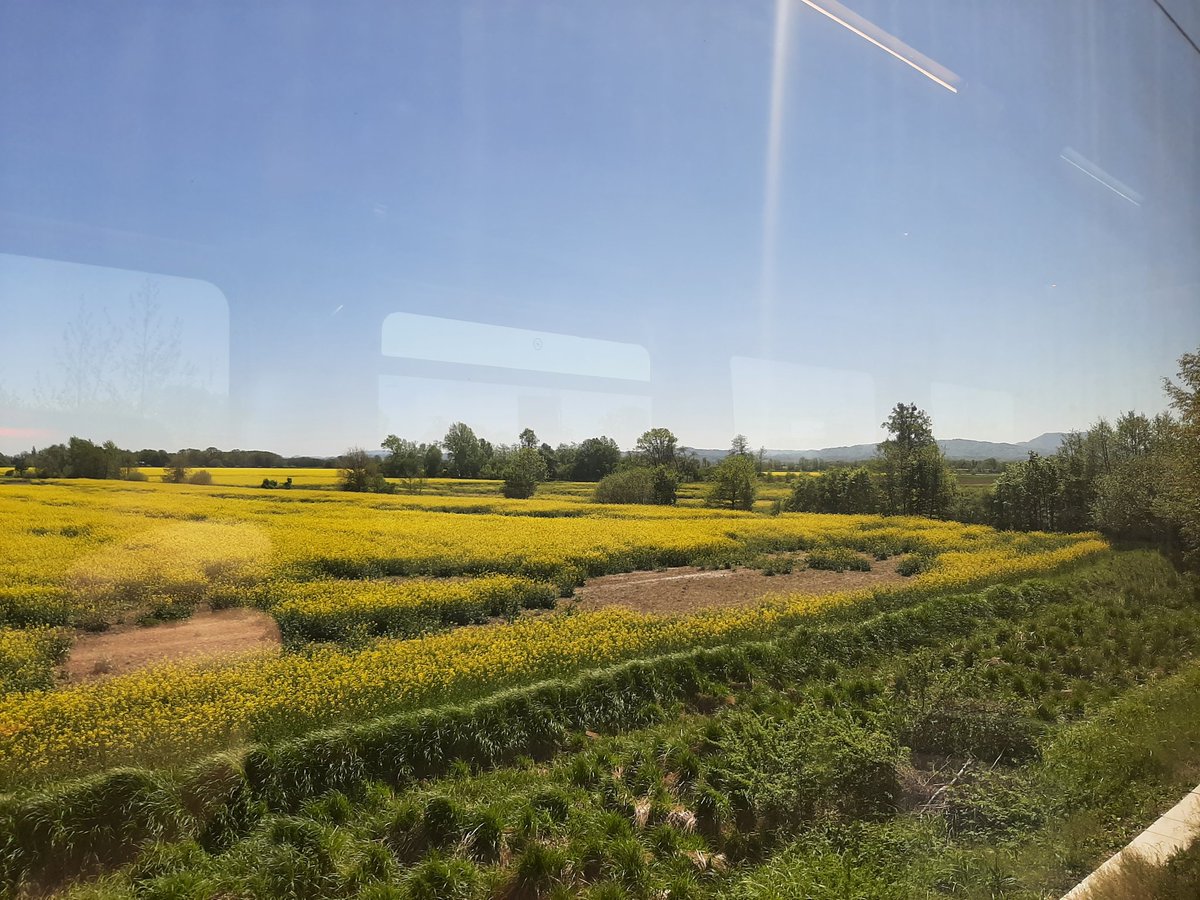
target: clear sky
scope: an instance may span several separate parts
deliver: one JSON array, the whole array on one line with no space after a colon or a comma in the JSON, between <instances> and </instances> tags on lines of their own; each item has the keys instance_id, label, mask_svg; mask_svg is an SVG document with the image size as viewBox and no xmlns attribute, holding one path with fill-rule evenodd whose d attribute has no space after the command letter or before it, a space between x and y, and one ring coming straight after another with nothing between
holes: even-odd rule
<instances>
[{"instance_id":1,"label":"clear sky","mask_svg":"<svg viewBox=\"0 0 1200 900\"><path fill-rule=\"evenodd\" d=\"M526 424L552 443L606 432L628 447L644 427L667 425L689 446L725 446L733 433L785 450L874 441L889 406L910 399L931 411L938 436L1017 441L1135 409L1163 409L1160 381L1200 340L1200 57L1149 0L963 3L958 0L845 0L851 12L953 74L954 93L802 2L310 2L0 2L0 451L76 434L168 447L219 444L318 454L377 444L388 431L427 441L461 418L493 440L511 442ZM133 322L147 291L157 297L150 331Z\"/></svg>"}]
</instances>

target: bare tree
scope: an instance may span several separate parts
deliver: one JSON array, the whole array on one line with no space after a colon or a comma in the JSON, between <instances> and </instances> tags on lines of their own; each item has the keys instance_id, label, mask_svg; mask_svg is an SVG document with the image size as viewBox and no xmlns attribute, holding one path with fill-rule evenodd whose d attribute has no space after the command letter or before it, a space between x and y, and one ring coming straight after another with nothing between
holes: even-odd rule
<instances>
[{"instance_id":1,"label":"bare tree","mask_svg":"<svg viewBox=\"0 0 1200 900\"><path fill-rule=\"evenodd\" d=\"M158 283L147 278L138 290L130 296L128 324L120 340L120 364L127 391L126 405L142 416L154 409L166 382L172 375L181 374L181 324L178 318L169 321L163 316Z\"/></svg>"},{"instance_id":2,"label":"bare tree","mask_svg":"<svg viewBox=\"0 0 1200 900\"><path fill-rule=\"evenodd\" d=\"M90 310L81 296L76 314L64 329L60 346L55 354L63 379L61 388L55 391L52 399L56 405L73 409L95 406L99 401L112 399L116 388L111 376L115 345L117 336L110 317L103 311L97 314Z\"/></svg>"}]
</instances>

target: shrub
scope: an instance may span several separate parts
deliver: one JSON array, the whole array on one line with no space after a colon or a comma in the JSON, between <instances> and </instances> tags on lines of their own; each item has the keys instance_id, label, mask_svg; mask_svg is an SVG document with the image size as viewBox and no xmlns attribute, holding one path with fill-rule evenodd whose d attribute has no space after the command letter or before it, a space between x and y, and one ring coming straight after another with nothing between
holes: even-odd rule
<instances>
[{"instance_id":1,"label":"shrub","mask_svg":"<svg viewBox=\"0 0 1200 900\"><path fill-rule=\"evenodd\" d=\"M595 490L595 500L599 503L648 504L653 502L653 481L650 470L645 467L637 467L607 475L599 481Z\"/></svg>"},{"instance_id":2,"label":"shrub","mask_svg":"<svg viewBox=\"0 0 1200 900\"><path fill-rule=\"evenodd\" d=\"M757 491L757 480L755 463L749 455L732 454L719 462L710 475L711 484L706 499L706 504L712 506L726 506L732 509L751 510L753 506Z\"/></svg>"},{"instance_id":3,"label":"shrub","mask_svg":"<svg viewBox=\"0 0 1200 900\"><path fill-rule=\"evenodd\" d=\"M910 554L902 559L897 565L896 573L906 577L920 574L932 569L936 561L934 556L927 554Z\"/></svg>"},{"instance_id":4,"label":"shrub","mask_svg":"<svg viewBox=\"0 0 1200 900\"><path fill-rule=\"evenodd\" d=\"M860 554L848 548L840 547L820 548L811 550L807 557L808 568L843 572L847 570L862 571L870 571L871 567L870 562Z\"/></svg>"},{"instance_id":5,"label":"shrub","mask_svg":"<svg viewBox=\"0 0 1200 900\"><path fill-rule=\"evenodd\" d=\"M214 482L211 475L207 470L200 470L190 474L187 478L187 483L195 485L210 485Z\"/></svg>"},{"instance_id":6,"label":"shrub","mask_svg":"<svg viewBox=\"0 0 1200 900\"><path fill-rule=\"evenodd\" d=\"M539 483L547 478L547 470L544 458L537 450L523 447L512 454L504 468L502 492L506 498L527 499L533 496Z\"/></svg>"}]
</instances>

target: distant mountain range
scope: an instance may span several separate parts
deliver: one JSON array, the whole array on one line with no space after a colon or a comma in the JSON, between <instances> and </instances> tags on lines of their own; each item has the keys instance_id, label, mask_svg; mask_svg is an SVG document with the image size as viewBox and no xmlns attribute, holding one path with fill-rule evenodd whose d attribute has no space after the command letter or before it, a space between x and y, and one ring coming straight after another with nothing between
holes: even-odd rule
<instances>
[{"instance_id":1,"label":"distant mountain range","mask_svg":"<svg viewBox=\"0 0 1200 900\"><path fill-rule=\"evenodd\" d=\"M1016 443L1003 443L956 438L937 442L946 457L952 459L979 460L994 458L999 461L1015 461L1025 459L1031 450L1045 456L1057 451L1066 435L1059 432L1043 433L1032 440ZM793 462L802 458L815 459L831 462L855 462L868 460L876 454L876 444L861 444L856 445L807 450L788 450L766 449L765 456L780 462ZM730 451L724 450L692 448L692 452L703 459L716 460L723 458Z\"/></svg>"}]
</instances>

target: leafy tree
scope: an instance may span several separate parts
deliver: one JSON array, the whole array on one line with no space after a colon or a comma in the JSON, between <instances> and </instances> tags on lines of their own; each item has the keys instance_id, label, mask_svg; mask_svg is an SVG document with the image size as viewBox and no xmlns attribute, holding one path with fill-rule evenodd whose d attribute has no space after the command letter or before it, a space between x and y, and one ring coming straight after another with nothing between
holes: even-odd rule
<instances>
[{"instance_id":1,"label":"leafy tree","mask_svg":"<svg viewBox=\"0 0 1200 900\"><path fill-rule=\"evenodd\" d=\"M423 457L422 460L423 471L426 477L439 477L443 469L443 456L441 448L435 443L424 445Z\"/></svg>"},{"instance_id":2,"label":"leafy tree","mask_svg":"<svg viewBox=\"0 0 1200 900\"><path fill-rule=\"evenodd\" d=\"M66 473L67 477L102 479L109 477L108 460L105 451L89 440L73 436L68 440ZM113 476L119 473L114 471Z\"/></svg>"},{"instance_id":3,"label":"leafy tree","mask_svg":"<svg viewBox=\"0 0 1200 900\"><path fill-rule=\"evenodd\" d=\"M650 466L671 466L675 461L675 455L677 443L677 438L671 431L665 428L659 427L648 430L639 437L636 443L636 449Z\"/></svg>"},{"instance_id":4,"label":"leafy tree","mask_svg":"<svg viewBox=\"0 0 1200 900\"><path fill-rule=\"evenodd\" d=\"M544 459L537 449L523 446L509 455L504 471L503 496L511 498L526 499L533 496L539 484L547 478L547 471Z\"/></svg>"},{"instance_id":5,"label":"leafy tree","mask_svg":"<svg viewBox=\"0 0 1200 900\"><path fill-rule=\"evenodd\" d=\"M134 454L139 465L151 467L164 467L168 465L170 461L170 454L164 450L143 449Z\"/></svg>"},{"instance_id":6,"label":"leafy tree","mask_svg":"<svg viewBox=\"0 0 1200 900\"><path fill-rule=\"evenodd\" d=\"M1186 552L1185 560L1192 569L1200 569L1200 348L1194 353L1186 353L1179 358L1178 384L1164 378L1164 388L1178 417L1178 424L1164 448L1164 467L1159 508L1178 527Z\"/></svg>"},{"instance_id":7,"label":"leafy tree","mask_svg":"<svg viewBox=\"0 0 1200 900\"><path fill-rule=\"evenodd\" d=\"M518 440L518 444L521 448L535 450L539 447L539 441L536 434L532 429L527 427L520 434Z\"/></svg>"},{"instance_id":8,"label":"leafy tree","mask_svg":"<svg viewBox=\"0 0 1200 900\"><path fill-rule=\"evenodd\" d=\"M730 453L734 455L748 456L750 453L748 440L745 435L738 434L732 439Z\"/></svg>"},{"instance_id":9,"label":"leafy tree","mask_svg":"<svg viewBox=\"0 0 1200 900\"><path fill-rule=\"evenodd\" d=\"M659 505L675 505L677 497L678 476L674 468L664 465L654 466L650 471L651 481L651 492L652 502Z\"/></svg>"},{"instance_id":10,"label":"leafy tree","mask_svg":"<svg viewBox=\"0 0 1200 900\"><path fill-rule=\"evenodd\" d=\"M877 512L879 505L879 494L870 471L863 467L848 468L838 467L817 475L803 475L795 481L787 506L794 511L828 513L859 514Z\"/></svg>"},{"instance_id":11,"label":"leafy tree","mask_svg":"<svg viewBox=\"0 0 1200 900\"><path fill-rule=\"evenodd\" d=\"M646 467L636 467L612 473L600 480L595 490L594 499L600 503L639 504L648 504L653 503L654 492L651 471Z\"/></svg>"},{"instance_id":12,"label":"leafy tree","mask_svg":"<svg viewBox=\"0 0 1200 900\"><path fill-rule=\"evenodd\" d=\"M689 481L697 481L701 479L705 470L708 466L707 460L702 460L697 455L686 448L681 448L676 454L674 463L672 467L680 480Z\"/></svg>"},{"instance_id":13,"label":"leafy tree","mask_svg":"<svg viewBox=\"0 0 1200 900\"><path fill-rule=\"evenodd\" d=\"M753 506L757 491L756 465L753 458L746 452L739 452L735 449L715 466L710 475L711 482L706 501L710 506L727 506L732 509L751 510Z\"/></svg>"},{"instance_id":14,"label":"leafy tree","mask_svg":"<svg viewBox=\"0 0 1200 900\"><path fill-rule=\"evenodd\" d=\"M162 478L164 482L177 484L181 484L187 482L188 472L188 467L185 454L181 452L172 456L164 471Z\"/></svg>"},{"instance_id":15,"label":"leafy tree","mask_svg":"<svg viewBox=\"0 0 1200 900\"><path fill-rule=\"evenodd\" d=\"M68 458L66 445L57 444L46 447L40 451L34 449L30 462L38 478L61 478L67 474L68 466Z\"/></svg>"},{"instance_id":16,"label":"leafy tree","mask_svg":"<svg viewBox=\"0 0 1200 900\"><path fill-rule=\"evenodd\" d=\"M580 443L574 454L574 460L571 470L571 477L578 481L598 481L615 471L621 458L620 448L614 440L606 436L587 438Z\"/></svg>"},{"instance_id":17,"label":"leafy tree","mask_svg":"<svg viewBox=\"0 0 1200 900\"><path fill-rule=\"evenodd\" d=\"M426 446L400 437L390 433L381 444L382 448L389 451L389 457L382 463L382 468L386 475L393 477L412 478L422 475L425 470L425 458Z\"/></svg>"},{"instance_id":18,"label":"leafy tree","mask_svg":"<svg viewBox=\"0 0 1200 900\"><path fill-rule=\"evenodd\" d=\"M595 501L602 503L625 503L671 505L675 503L678 480L674 470L666 466L635 466L611 473L600 480L595 491Z\"/></svg>"},{"instance_id":19,"label":"leafy tree","mask_svg":"<svg viewBox=\"0 0 1200 900\"><path fill-rule=\"evenodd\" d=\"M878 445L881 472L883 511L890 514L942 516L950 509L956 490L956 481L934 439L930 416L914 404L898 403L882 426L892 435Z\"/></svg>"},{"instance_id":20,"label":"leafy tree","mask_svg":"<svg viewBox=\"0 0 1200 900\"><path fill-rule=\"evenodd\" d=\"M1124 540L1170 542L1171 524L1163 517L1160 499L1167 476L1167 447L1171 441L1174 424L1166 416L1151 420L1140 414L1128 412L1118 418L1115 427L1103 431L1107 446L1105 471L1096 478L1092 515L1094 526L1109 536Z\"/></svg>"},{"instance_id":21,"label":"leafy tree","mask_svg":"<svg viewBox=\"0 0 1200 900\"><path fill-rule=\"evenodd\" d=\"M490 444L486 445L486 456L484 445L469 426L461 422L456 422L451 425L442 443L446 451L450 454L449 468L451 476L459 478L478 478L486 460L492 456L492 448Z\"/></svg>"},{"instance_id":22,"label":"leafy tree","mask_svg":"<svg viewBox=\"0 0 1200 900\"><path fill-rule=\"evenodd\" d=\"M1062 489L1061 466L1057 459L1042 457L1035 452L1029 452L1027 460L1010 465L997 480L993 488L992 503L994 524L1000 528L1026 530L1053 530L1057 527L1062 507Z\"/></svg>"},{"instance_id":23,"label":"leafy tree","mask_svg":"<svg viewBox=\"0 0 1200 900\"><path fill-rule=\"evenodd\" d=\"M354 492L365 492L394 493L394 486L383 476L378 460L359 447L350 448L340 459L339 485L342 490Z\"/></svg>"},{"instance_id":24,"label":"leafy tree","mask_svg":"<svg viewBox=\"0 0 1200 900\"><path fill-rule=\"evenodd\" d=\"M546 476L547 480L552 480L556 478L558 474L559 463L556 451L547 443L543 443L536 449L541 457L546 468Z\"/></svg>"}]
</instances>

